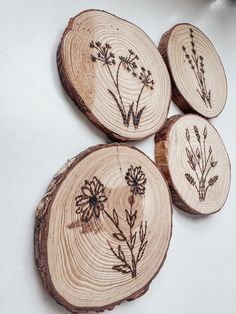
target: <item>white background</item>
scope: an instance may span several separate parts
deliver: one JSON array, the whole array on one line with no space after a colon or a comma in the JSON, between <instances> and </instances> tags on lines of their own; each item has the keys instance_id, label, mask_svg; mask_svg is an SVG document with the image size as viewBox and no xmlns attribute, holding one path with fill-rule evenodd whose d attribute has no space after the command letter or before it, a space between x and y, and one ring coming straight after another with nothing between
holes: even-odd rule
<instances>
[{"instance_id":1,"label":"white background","mask_svg":"<svg viewBox=\"0 0 236 314\"><path fill-rule=\"evenodd\" d=\"M178 22L189 22L201 28L213 42L221 57L227 74L229 91L227 104L221 115L212 121L224 140L232 165L232 182L230 194L222 211L206 218L197 218L186 214L175 208L173 216L173 235L166 262L158 276L154 279L148 292L136 301L124 303L113 310L114 314L128 313L193 314L236 314L236 214L235 177L236 151L235 147L236 101L236 1L185 0L106 1L44 0L37 1L21 0L0 0L0 168L0 270L0 314L18 314L62 314L67 312L52 299L43 288L35 266L33 255L33 234L35 209L53 175L67 160L88 147L100 143L108 142L107 137L94 127L75 107L64 92L58 77L55 54L62 33L70 17L87 8L100 8L111 12L140 26L157 44L162 33ZM153 136L145 141L135 144L153 159L154 155ZM180 112L172 102L169 115Z\"/></svg>"}]
</instances>

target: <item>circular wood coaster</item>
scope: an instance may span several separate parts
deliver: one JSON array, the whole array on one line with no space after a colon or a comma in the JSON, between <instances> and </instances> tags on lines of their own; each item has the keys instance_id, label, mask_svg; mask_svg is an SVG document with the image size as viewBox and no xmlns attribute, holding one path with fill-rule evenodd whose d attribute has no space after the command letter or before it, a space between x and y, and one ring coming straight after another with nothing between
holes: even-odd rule
<instances>
[{"instance_id":1,"label":"circular wood coaster","mask_svg":"<svg viewBox=\"0 0 236 314\"><path fill-rule=\"evenodd\" d=\"M49 186L46 194L37 208L35 232L35 252L36 262L45 286L56 301L73 313L92 310L99 311L112 308L124 300L133 300L145 293L148 289L150 282L159 271L165 259L171 236L172 224L172 208L168 187L161 173L153 162L143 153L132 146L117 144L101 145L90 148L68 162L59 172Z\"/></svg>"},{"instance_id":2,"label":"circular wood coaster","mask_svg":"<svg viewBox=\"0 0 236 314\"><path fill-rule=\"evenodd\" d=\"M169 118L159 133L156 134L155 140L156 144L155 149L155 154L156 162L162 171L168 181L172 196L173 203L178 207L189 213L206 215L214 213L220 210L224 204L227 198L230 186L231 171L229 158L223 143L215 128L205 119L193 114L186 115L177 115Z\"/></svg>"},{"instance_id":3,"label":"circular wood coaster","mask_svg":"<svg viewBox=\"0 0 236 314\"><path fill-rule=\"evenodd\" d=\"M177 24L163 35L160 41L159 50L163 57L169 70L172 82L172 99L184 113L197 113L207 118L217 117L224 108L227 96L227 83L224 69L220 59L213 45L204 33L194 26L189 24Z\"/></svg>"},{"instance_id":4,"label":"circular wood coaster","mask_svg":"<svg viewBox=\"0 0 236 314\"><path fill-rule=\"evenodd\" d=\"M171 88L169 75L165 64L157 48L149 37L139 28L131 23L106 12L98 10L87 10L70 19L68 26L64 32L58 48L57 59L59 72L62 83L68 94L79 108L89 119L94 124L103 131L111 138L121 141L142 139L154 133L162 126L166 119L171 97Z\"/></svg>"}]
</instances>

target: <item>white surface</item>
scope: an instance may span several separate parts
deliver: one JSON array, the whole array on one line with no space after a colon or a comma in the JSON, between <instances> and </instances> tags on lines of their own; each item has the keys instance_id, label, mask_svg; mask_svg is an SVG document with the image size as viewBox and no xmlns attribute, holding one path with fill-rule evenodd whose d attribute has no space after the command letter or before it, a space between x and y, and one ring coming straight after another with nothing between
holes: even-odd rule
<instances>
[{"instance_id":1,"label":"white surface","mask_svg":"<svg viewBox=\"0 0 236 314\"><path fill-rule=\"evenodd\" d=\"M236 252L235 248L236 230L235 226L236 218L235 170L234 166L236 161L235 138L236 60L235 56L236 46L235 36L236 24L236 1L179 0L115 1L103 1L43 0L39 1L15 0L0 0L0 143L1 147L0 156L0 196L1 211L0 226L0 262L1 270L0 293L0 313L5 314L51 314L68 312L54 302L43 288L35 266L33 255L33 233L35 208L55 172L64 164L67 159L94 144L108 142L107 138L90 123L75 107L65 94L58 77L55 54L60 37L70 17L87 8L98 8L106 10L133 22L143 28L157 44L162 33L178 22L190 22L202 29L213 42L221 57L226 71L229 91L227 105L222 114L212 122L222 136L231 159L232 167L232 183L229 198L222 211L206 218L194 218L174 208L173 221L173 235L166 262L160 273L154 280L147 294L134 302L124 303L114 309L112 313L210 314L236 314ZM136 144L153 159L153 137ZM179 112L172 103L169 115Z\"/></svg>"}]
</instances>

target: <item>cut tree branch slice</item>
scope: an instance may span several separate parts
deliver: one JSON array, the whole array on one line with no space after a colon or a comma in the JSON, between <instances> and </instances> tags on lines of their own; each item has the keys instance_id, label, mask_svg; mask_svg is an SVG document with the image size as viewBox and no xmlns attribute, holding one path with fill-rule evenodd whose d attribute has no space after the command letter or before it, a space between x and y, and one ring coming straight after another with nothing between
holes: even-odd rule
<instances>
[{"instance_id":1,"label":"cut tree branch slice","mask_svg":"<svg viewBox=\"0 0 236 314\"><path fill-rule=\"evenodd\" d=\"M58 50L57 59L59 73L63 85L68 94L79 108L95 126L99 128L111 138L120 141L143 139L155 133L165 122L169 108L171 96L171 88L169 75L165 64L156 46L143 30L131 23L106 12L98 10L87 10L72 18L63 34Z\"/></svg>"},{"instance_id":2,"label":"cut tree branch slice","mask_svg":"<svg viewBox=\"0 0 236 314\"><path fill-rule=\"evenodd\" d=\"M136 299L147 291L150 283L159 271L165 259L171 237L172 225L172 209L169 190L164 178L154 163L142 152L131 146L123 144L95 145L69 161L54 178L49 186L46 194L37 208L35 231L35 254L36 262L44 284L54 299L60 304L73 313L92 310L99 311L112 308L123 301Z\"/></svg>"},{"instance_id":3,"label":"cut tree branch slice","mask_svg":"<svg viewBox=\"0 0 236 314\"><path fill-rule=\"evenodd\" d=\"M205 215L214 213L220 210L223 206L227 198L230 186L231 174L230 163L229 158L223 143L215 128L205 119L193 114L177 115L169 118L159 133L156 134L155 141L155 154L156 162L162 171L168 181L172 196L173 203L182 210L194 214L200 214Z\"/></svg>"},{"instance_id":4,"label":"cut tree branch slice","mask_svg":"<svg viewBox=\"0 0 236 314\"><path fill-rule=\"evenodd\" d=\"M225 106L227 95L227 83L224 69L220 59L213 45L204 33L196 27L190 24L177 24L163 35L159 44L159 50L168 68L172 82L172 99L184 113L197 113L206 118L212 118L218 116Z\"/></svg>"}]
</instances>

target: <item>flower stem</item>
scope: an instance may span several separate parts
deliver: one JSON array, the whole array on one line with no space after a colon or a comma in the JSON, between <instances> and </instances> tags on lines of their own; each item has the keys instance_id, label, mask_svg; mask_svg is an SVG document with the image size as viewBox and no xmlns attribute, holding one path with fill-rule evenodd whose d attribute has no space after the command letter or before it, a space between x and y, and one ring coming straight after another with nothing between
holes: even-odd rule
<instances>
[{"instance_id":1,"label":"flower stem","mask_svg":"<svg viewBox=\"0 0 236 314\"><path fill-rule=\"evenodd\" d=\"M136 266L135 264L135 268L133 264L133 259L135 262L135 260L132 247L131 244L131 240L130 238L130 242L129 242L127 237L125 235L121 228L120 228L118 224L115 223L115 222L109 213L105 210L103 211L108 218L113 224L115 226L122 236L126 244L130 251L131 255L132 263L132 268L129 264L130 271L131 269L132 277L132 278L136 277Z\"/></svg>"}]
</instances>

